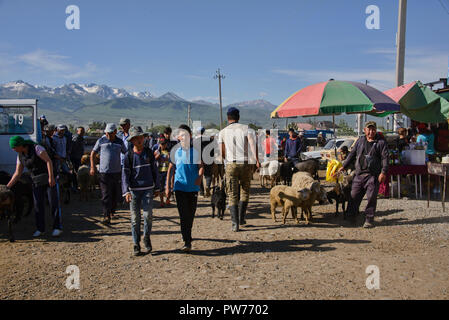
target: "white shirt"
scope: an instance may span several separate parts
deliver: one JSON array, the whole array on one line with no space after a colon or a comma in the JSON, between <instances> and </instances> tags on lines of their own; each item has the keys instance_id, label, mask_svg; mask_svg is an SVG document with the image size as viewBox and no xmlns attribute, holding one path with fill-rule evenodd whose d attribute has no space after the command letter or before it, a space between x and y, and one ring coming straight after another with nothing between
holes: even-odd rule
<instances>
[{"instance_id":1,"label":"white shirt","mask_svg":"<svg viewBox=\"0 0 449 320\"><path fill-rule=\"evenodd\" d=\"M225 143L225 160L228 162L243 162L247 161L251 164L256 164L256 139L255 132L246 125L238 123L232 123L220 131L218 139L218 144ZM253 148L250 148L252 144Z\"/></svg>"}]
</instances>

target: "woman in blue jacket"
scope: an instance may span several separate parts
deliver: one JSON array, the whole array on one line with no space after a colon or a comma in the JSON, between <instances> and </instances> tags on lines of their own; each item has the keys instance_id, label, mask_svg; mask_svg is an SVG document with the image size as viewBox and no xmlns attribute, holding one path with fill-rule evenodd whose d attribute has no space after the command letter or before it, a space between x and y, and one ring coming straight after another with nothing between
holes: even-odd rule
<instances>
[{"instance_id":1,"label":"woman in blue jacket","mask_svg":"<svg viewBox=\"0 0 449 320\"><path fill-rule=\"evenodd\" d=\"M180 147L175 146L172 151L170 158L172 161L169 166L167 177L169 179L171 171L176 169L175 173L173 190L174 190L178 210L181 222L181 229L184 245L181 250L185 252L190 252L191 248L192 238L191 233L195 214L197 206L197 200L203 173L203 166L201 162L201 158L199 152L193 148L191 129L186 125L181 125L179 128L178 140L180 141ZM166 187L166 194L169 195L170 189L170 181L167 180ZM172 154L175 154L173 159Z\"/></svg>"}]
</instances>

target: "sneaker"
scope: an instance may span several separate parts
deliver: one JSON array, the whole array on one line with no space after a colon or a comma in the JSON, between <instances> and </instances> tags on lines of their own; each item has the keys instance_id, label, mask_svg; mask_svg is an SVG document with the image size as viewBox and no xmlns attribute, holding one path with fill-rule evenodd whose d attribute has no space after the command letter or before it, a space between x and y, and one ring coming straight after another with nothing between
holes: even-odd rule
<instances>
[{"instance_id":1,"label":"sneaker","mask_svg":"<svg viewBox=\"0 0 449 320\"><path fill-rule=\"evenodd\" d=\"M133 255L136 256L138 256L142 253L140 251L141 249L139 245L134 245L133 251Z\"/></svg>"},{"instance_id":2,"label":"sneaker","mask_svg":"<svg viewBox=\"0 0 449 320\"><path fill-rule=\"evenodd\" d=\"M181 249L182 252L186 252L187 253L191 251L191 245L189 244L185 244Z\"/></svg>"},{"instance_id":3,"label":"sneaker","mask_svg":"<svg viewBox=\"0 0 449 320\"><path fill-rule=\"evenodd\" d=\"M45 232L40 232L38 229L33 235L34 238L39 237L45 234L43 233Z\"/></svg>"},{"instance_id":4,"label":"sneaker","mask_svg":"<svg viewBox=\"0 0 449 320\"><path fill-rule=\"evenodd\" d=\"M111 223L111 218L109 217L104 217L103 220L103 224L108 225Z\"/></svg>"},{"instance_id":5,"label":"sneaker","mask_svg":"<svg viewBox=\"0 0 449 320\"><path fill-rule=\"evenodd\" d=\"M363 226L363 228L374 228L374 219L372 218L366 218L365 222Z\"/></svg>"},{"instance_id":6,"label":"sneaker","mask_svg":"<svg viewBox=\"0 0 449 320\"><path fill-rule=\"evenodd\" d=\"M148 254L152 252L152 247L151 240L149 239L144 239L145 253Z\"/></svg>"},{"instance_id":7,"label":"sneaker","mask_svg":"<svg viewBox=\"0 0 449 320\"><path fill-rule=\"evenodd\" d=\"M171 204L170 199L167 199L166 201L166 205L170 205Z\"/></svg>"},{"instance_id":8,"label":"sneaker","mask_svg":"<svg viewBox=\"0 0 449 320\"><path fill-rule=\"evenodd\" d=\"M161 202L160 204L160 208L164 208L165 207L164 202Z\"/></svg>"},{"instance_id":9,"label":"sneaker","mask_svg":"<svg viewBox=\"0 0 449 320\"><path fill-rule=\"evenodd\" d=\"M52 233L53 238L54 237L58 237L62 234L62 230L58 229L54 229Z\"/></svg>"}]
</instances>

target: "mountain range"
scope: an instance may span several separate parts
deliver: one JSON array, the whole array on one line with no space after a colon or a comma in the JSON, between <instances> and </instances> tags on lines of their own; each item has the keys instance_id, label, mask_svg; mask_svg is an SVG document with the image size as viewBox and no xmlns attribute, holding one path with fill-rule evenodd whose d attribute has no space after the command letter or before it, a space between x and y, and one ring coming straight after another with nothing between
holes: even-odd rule
<instances>
[{"instance_id":1,"label":"mountain range","mask_svg":"<svg viewBox=\"0 0 449 320\"><path fill-rule=\"evenodd\" d=\"M176 125L180 123L186 122L188 105L191 105L191 117L192 121L201 120L203 124L210 123L219 124L219 104L203 100L187 101L171 91L157 97L148 91L140 92L129 92L124 89L95 84L80 84L72 83L53 88L46 86L39 86L30 84L21 80L0 84L0 99L35 98L39 100L38 105L40 115L44 113L51 121L78 124L86 124L96 121L115 122L122 117L127 117L135 119L134 123L147 124L150 120L155 126L159 123ZM253 123L263 126L271 124L269 116L276 106L265 100L255 100L236 103L223 107L223 118L225 119L226 110L230 107L238 107L241 111L242 122Z\"/></svg>"}]
</instances>

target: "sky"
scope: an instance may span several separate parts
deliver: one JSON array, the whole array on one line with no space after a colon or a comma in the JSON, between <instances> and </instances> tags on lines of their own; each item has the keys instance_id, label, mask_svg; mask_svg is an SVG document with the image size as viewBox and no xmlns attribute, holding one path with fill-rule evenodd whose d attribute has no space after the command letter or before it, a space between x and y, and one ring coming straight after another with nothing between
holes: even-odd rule
<instances>
[{"instance_id":1,"label":"sky","mask_svg":"<svg viewBox=\"0 0 449 320\"><path fill-rule=\"evenodd\" d=\"M396 38L399 0L237 0L163 0L92 1L78 0L0 0L0 83L21 79L36 85L58 86L69 83L98 83L134 91L148 91L158 96L170 91L186 99L218 102L218 81L213 78L218 67L225 76L222 85L224 104L264 98L277 106L293 93L308 85L333 78L338 80L365 81L382 91L395 86ZM434 81L448 75L449 47L449 0L408 0L407 16L405 81ZM70 5L77 5L80 11L80 30L66 29L66 8ZM365 23L369 15L365 10L370 4L379 7L380 29L367 29Z\"/></svg>"}]
</instances>

